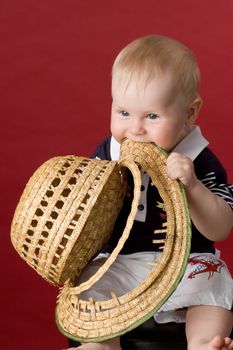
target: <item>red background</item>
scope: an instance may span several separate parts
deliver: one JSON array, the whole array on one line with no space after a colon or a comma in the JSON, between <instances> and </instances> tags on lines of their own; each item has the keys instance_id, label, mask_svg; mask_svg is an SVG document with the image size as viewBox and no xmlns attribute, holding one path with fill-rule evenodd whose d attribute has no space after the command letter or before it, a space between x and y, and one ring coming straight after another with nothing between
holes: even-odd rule
<instances>
[{"instance_id":1,"label":"red background","mask_svg":"<svg viewBox=\"0 0 233 350\"><path fill-rule=\"evenodd\" d=\"M29 267L21 260L11 246L9 236L11 219L20 195L31 174L41 163L55 155L75 154L80 155L89 155L99 141L109 133L109 120L111 99L110 92L110 69L115 56L124 45L137 37L154 33L172 36L189 46L196 53L202 72L202 94L204 104L198 121L213 150L218 154L228 171L232 183L233 175L231 139L232 124L233 58L233 0L143 0L114 1L108 0L45 0L0 0L0 35L1 39L0 72L1 124L0 128L1 154L1 243L0 264L1 274L0 339L1 349L46 350L59 350L66 346L66 341L56 328L54 321L54 306L58 290L45 282ZM218 244L233 273L231 250L233 239L229 238L226 242Z\"/></svg>"}]
</instances>

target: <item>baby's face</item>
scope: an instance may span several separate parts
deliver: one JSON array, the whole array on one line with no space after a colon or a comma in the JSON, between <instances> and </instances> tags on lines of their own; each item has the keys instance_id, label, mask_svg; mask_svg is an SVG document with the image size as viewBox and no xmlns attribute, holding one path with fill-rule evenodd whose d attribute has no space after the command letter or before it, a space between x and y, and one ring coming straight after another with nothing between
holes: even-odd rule
<instances>
[{"instance_id":1,"label":"baby's face","mask_svg":"<svg viewBox=\"0 0 233 350\"><path fill-rule=\"evenodd\" d=\"M136 80L132 79L126 87L117 78L113 78L112 89L112 96L113 98L111 116L111 131L113 136L120 142L124 137L134 141L145 142L154 142L167 151L171 151L180 140L187 134L188 126L187 106L184 98L181 94L176 92L172 86L171 80L169 75L154 79L145 86L141 84Z\"/></svg>"}]
</instances>

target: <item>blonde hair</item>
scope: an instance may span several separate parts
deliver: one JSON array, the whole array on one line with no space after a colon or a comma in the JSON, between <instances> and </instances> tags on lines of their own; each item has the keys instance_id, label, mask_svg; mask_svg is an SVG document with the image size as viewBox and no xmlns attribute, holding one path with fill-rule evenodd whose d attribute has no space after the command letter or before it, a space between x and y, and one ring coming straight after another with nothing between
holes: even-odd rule
<instances>
[{"instance_id":1,"label":"blonde hair","mask_svg":"<svg viewBox=\"0 0 233 350\"><path fill-rule=\"evenodd\" d=\"M132 78L140 78L146 84L158 76L167 73L171 74L172 80L174 83L176 89L183 94L187 102L192 102L195 98L199 97L200 73L198 65L194 56L188 48L176 40L164 36L154 35L138 38L122 49L116 58L112 70L112 75L113 79L117 76L118 78L123 79L126 86Z\"/></svg>"}]
</instances>

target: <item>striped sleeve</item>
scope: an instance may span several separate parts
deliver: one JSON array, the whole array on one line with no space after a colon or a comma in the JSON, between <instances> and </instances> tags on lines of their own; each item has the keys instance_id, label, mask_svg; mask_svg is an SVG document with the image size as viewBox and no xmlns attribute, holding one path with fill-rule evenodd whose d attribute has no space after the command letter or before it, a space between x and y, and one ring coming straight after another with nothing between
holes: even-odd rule
<instances>
[{"instance_id":1,"label":"striped sleeve","mask_svg":"<svg viewBox=\"0 0 233 350\"><path fill-rule=\"evenodd\" d=\"M97 146L96 150L92 153L91 158L95 158L103 160L111 160L110 151L110 143L111 137L107 137Z\"/></svg>"},{"instance_id":2,"label":"striped sleeve","mask_svg":"<svg viewBox=\"0 0 233 350\"><path fill-rule=\"evenodd\" d=\"M204 185L210 190L217 195L223 198L231 207L233 210L233 185L229 184L225 184L219 183L217 181L216 176L214 172L209 172L211 173L206 174L204 178L202 179L201 180Z\"/></svg>"}]
</instances>

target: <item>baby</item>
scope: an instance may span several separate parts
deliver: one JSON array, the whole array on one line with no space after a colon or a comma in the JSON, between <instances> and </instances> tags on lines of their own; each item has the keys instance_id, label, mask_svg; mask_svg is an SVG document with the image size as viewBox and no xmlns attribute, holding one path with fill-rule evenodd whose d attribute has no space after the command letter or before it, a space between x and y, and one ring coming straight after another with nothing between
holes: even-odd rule
<instances>
[{"instance_id":1,"label":"baby","mask_svg":"<svg viewBox=\"0 0 233 350\"><path fill-rule=\"evenodd\" d=\"M208 147L208 143L202 135L199 127L194 124L202 104L199 92L200 73L195 58L188 48L173 39L161 36L147 36L136 40L125 47L118 55L113 66L112 77L112 96L111 129L112 136L104 140L93 155L102 159L115 160L119 158L120 143L125 138L141 142L154 142L169 153L167 160L167 173L170 178L180 180L185 188L192 224L192 233L191 252L186 271L176 290L154 316L156 322L186 322L186 335L189 350L210 350L233 349L233 342L229 337L233 324L232 304L233 296L233 281L225 263L219 259L219 254L214 247L214 242L224 240L229 236L233 222L233 186L227 184L226 174L220 162ZM84 296L99 299L109 298L110 292L108 285L114 285L114 290L119 296L138 285L138 280L143 280L148 271L144 267L149 266L159 248L152 242L154 229L162 223L161 207L155 205L158 195L155 188L150 185L150 179L143 177L143 181L141 200L130 236L116 261L109 270ZM120 227L121 217L130 204L125 203L114 229L112 237L100 255L88 265L82 277L84 281L100 267L114 248L122 232ZM76 349L103 350L121 350L119 337L100 343L86 343ZM206 272L207 263L219 269L211 273Z\"/></svg>"}]
</instances>

